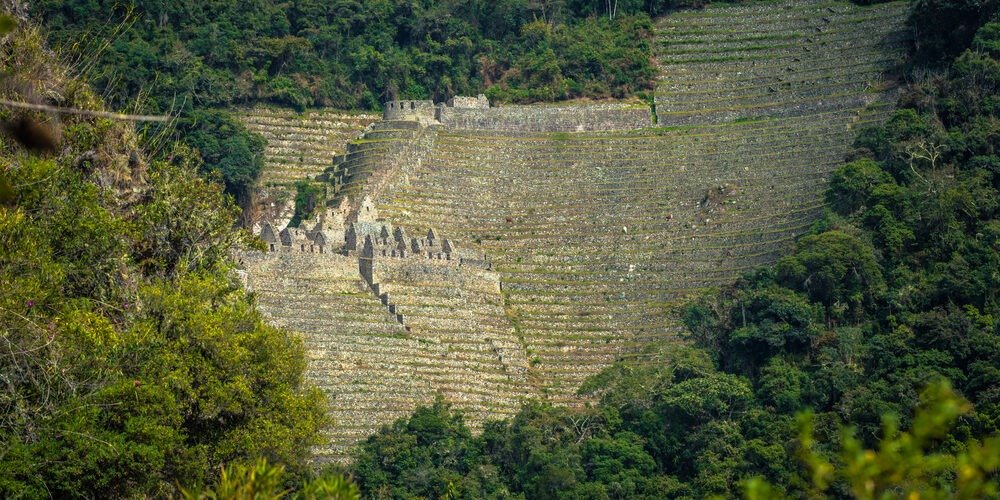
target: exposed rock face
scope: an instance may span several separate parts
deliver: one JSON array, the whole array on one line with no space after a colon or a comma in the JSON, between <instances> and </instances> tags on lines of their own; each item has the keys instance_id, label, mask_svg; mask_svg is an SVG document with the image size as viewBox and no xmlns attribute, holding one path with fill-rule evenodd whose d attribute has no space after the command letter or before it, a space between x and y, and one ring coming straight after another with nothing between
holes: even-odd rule
<instances>
[{"instance_id":1,"label":"exposed rock face","mask_svg":"<svg viewBox=\"0 0 1000 500\"><path fill-rule=\"evenodd\" d=\"M313 359L310 374L333 395L334 445L320 452L324 458L343 459L350 444L440 393L466 411L476 426L486 418L510 416L524 397L541 397L576 405L579 383L618 358L646 359L642 348L653 341L674 339L679 327L675 307L706 288L726 284L745 271L778 259L821 213L827 176L843 159L858 128L885 119L895 98L893 83L883 78L903 56L905 2L864 8L824 1L789 1L677 13L658 22L662 75L656 97L657 129L648 109L625 105L491 107L480 98L456 98L440 106L425 100L387 103L386 120L374 125L320 176L331 194L325 214L299 228L285 228L273 220L262 236L275 251L243 256L249 285L258 293L262 309L277 323L304 332Z\"/></svg>"}]
</instances>

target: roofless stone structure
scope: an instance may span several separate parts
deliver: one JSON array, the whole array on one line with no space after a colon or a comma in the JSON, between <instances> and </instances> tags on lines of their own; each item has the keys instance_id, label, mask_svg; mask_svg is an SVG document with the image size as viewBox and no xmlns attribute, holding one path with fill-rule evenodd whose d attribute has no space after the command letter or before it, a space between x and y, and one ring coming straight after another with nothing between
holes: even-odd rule
<instances>
[{"instance_id":1,"label":"roofless stone structure","mask_svg":"<svg viewBox=\"0 0 1000 500\"><path fill-rule=\"evenodd\" d=\"M370 125L313 181L325 184L329 195L325 213L298 228L286 228L276 219L258 229L270 251L242 255L248 286L256 292L261 309L276 323L303 332L310 354L309 376L331 395L332 445L319 451L321 458L342 459L353 443L440 394L466 412L473 423L512 415L526 397L579 405L579 383L616 359L647 360L644 345L677 337L676 306L708 287L726 284L746 270L775 261L821 212L828 174L841 163L858 128L885 119L895 99L894 66L902 60L906 45L905 1L862 8L843 2L786 0L680 12L658 20L657 58L662 71L655 99L655 125L651 108L632 104L493 106L481 97L456 97L445 103L398 101L387 103L384 120Z\"/></svg>"}]
</instances>

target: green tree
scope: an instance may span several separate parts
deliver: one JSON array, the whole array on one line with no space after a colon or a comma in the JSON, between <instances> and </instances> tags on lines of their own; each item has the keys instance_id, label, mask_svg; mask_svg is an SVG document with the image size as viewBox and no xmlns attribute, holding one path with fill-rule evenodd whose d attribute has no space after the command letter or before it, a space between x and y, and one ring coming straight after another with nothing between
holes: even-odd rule
<instances>
[{"instance_id":1,"label":"green tree","mask_svg":"<svg viewBox=\"0 0 1000 500\"><path fill-rule=\"evenodd\" d=\"M816 235L806 236L799 241L794 255L782 259L777 265L778 280L793 288L805 292L811 299L824 305L828 322L860 318L866 308L874 307L885 291L885 285L881 270L870 246L857 237L841 231L829 231Z\"/></svg>"},{"instance_id":2,"label":"green tree","mask_svg":"<svg viewBox=\"0 0 1000 500\"><path fill-rule=\"evenodd\" d=\"M193 111L178 124L177 130L187 144L200 154L202 162L202 168L209 173L218 172L228 192L236 196L238 200L244 199L255 185L263 166L263 150L266 143L263 138L250 132L235 118L225 111Z\"/></svg>"}]
</instances>

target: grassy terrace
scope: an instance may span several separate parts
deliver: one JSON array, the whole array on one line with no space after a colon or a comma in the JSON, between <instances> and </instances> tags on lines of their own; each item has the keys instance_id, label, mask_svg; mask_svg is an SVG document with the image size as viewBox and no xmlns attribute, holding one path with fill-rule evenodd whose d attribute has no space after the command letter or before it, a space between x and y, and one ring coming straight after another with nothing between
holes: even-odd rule
<instances>
[{"instance_id":1,"label":"grassy terrace","mask_svg":"<svg viewBox=\"0 0 1000 500\"><path fill-rule=\"evenodd\" d=\"M357 202L371 175L378 171L385 172L411 154L408 149L422 133L415 122L395 121L381 121L373 124L363 138L356 139L347 144L345 152L334 157L330 176L332 203L338 204L345 196Z\"/></svg>"},{"instance_id":2,"label":"grassy terrace","mask_svg":"<svg viewBox=\"0 0 1000 500\"><path fill-rule=\"evenodd\" d=\"M409 286L404 278L391 280L384 285L404 313L412 317L412 332L404 329L369 290L356 272L357 260L330 255L321 266L314 260L285 262L273 257L251 261L250 286L257 294L260 309L277 324L303 333L310 361L308 377L331 396L331 414L336 424L330 431L331 445L317 451L323 460L344 460L354 443L440 393L461 405L475 422L484 420L488 415L512 415L525 392L523 377L512 377L498 359L498 352L513 352L517 342L499 304L499 297L470 290ZM456 301L456 291L463 298ZM485 342L484 334L493 338Z\"/></svg>"},{"instance_id":3,"label":"grassy terrace","mask_svg":"<svg viewBox=\"0 0 1000 500\"><path fill-rule=\"evenodd\" d=\"M820 109L834 109L857 106L859 96L873 102L884 88L881 82L903 60L908 33L904 28L906 1L861 8L846 4L816 1L799 1L714 8L680 13L661 19L658 24L657 54L662 70L656 97L657 109L662 123L696 123L700 121L725 121L761 114L795 113L804 114Z\"/></svg>"},{"instance_id":4,"label":"grassy terrace","mask_svg":"<svg viewBox=\"0 0 1000 500\"><path fill-rule=\"evenodd\" d=\"M638 352L649 339L674 337L677 325L670 306L707 287L722 285L744 270L771 261L811 224L820 209L824 177L842 158L853 131L846 125L858 116L858 110L826 115L826 121L793 117L724 126L716 125L620 134L541 134L513 137L456 131L439 131L434 149L404 186L383 201L382 212L402 224L436 228L463 241L476 241L489 252L503 281L508 314L515 318L532 374L551 397L568 402L580 381L616 358ZM722 198L714 201L709 193L726 184Z\"/></svg>"}]
</instances>

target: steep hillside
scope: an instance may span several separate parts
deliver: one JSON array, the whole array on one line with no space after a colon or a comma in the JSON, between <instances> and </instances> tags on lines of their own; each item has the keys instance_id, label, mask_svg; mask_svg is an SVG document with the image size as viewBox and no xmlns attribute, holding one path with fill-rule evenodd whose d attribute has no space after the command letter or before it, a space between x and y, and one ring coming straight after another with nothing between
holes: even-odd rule
<instances>
[{"instance_id":1,"label":"steep hillside","mask_svg":"<svg viewBox=\"0 0 1000 500\"><path fill-rule=\"evenodd\" d=\"M351 114L334 110L313 110L298 114L288 110L265 108L252 108L241 113L240 117L249 130L261 134L267 142L265 153L265 167L260 182L265 186L293 183L305 177L318 175L329 166L333 156L344 152L347 143L355 138L370 124L377 120L378 116L370 114Z\"/></svg>"},{"instance_id":2,"label":"steep hillside","mask_svg":"<svg viewBox=\"0 0 1000 500\"><path fill-rule=\"evenodd\" d=\"M503 282L508 313L517 322L524 347L543 388L570 400L582 380L621 355L637 356L646 341L673 335L677 323L671 306L703 288L728 283L741 272L774 260L814 221L822 207L826 175L841 161L854 131L847 123L864 124L881 116L878 110L861 113L854 110L743 123L596 135L500 134L475 131L439 131L433 152L409 178L409 184L380 200L383 215L412 227L434 227L478 244L491 256Z\"/></svg>"},{"instance_id":3,"label":"steep hillside","mask_svg":"<svg viewBox=\"0 0 1000 500\"><path fill-rule=\"evenodd\" d=\"M257 183L251 209L251 221L256 223L264 219L289 221L294 214L295 182L314 178L330 166L333 156L344 153L349 142L355 139L372 123L378 119L377 115L352 113L335 110L313 110L301 113L275 108L258 107L241 111L238 115L249 131L262 135L266 142L262 174Z\"/></svg>"},{"instance_id":4,"label":"steep hillside","mask_svg":"<svg viewBox=\"0 0 1000 500\"><path fill-rule=\"evenodd\" d=\"M597 133L518 133L446 128L438 132L433 150L401 188L376 200L386 218L415 227L431 227L480 244L492 258L504 284L508 314L515 319L534 373L545 391L571 400L580 381L619 356L637 356L646 340L671 336L677 325L671 306L700 289L725 284L744 271L772 261L808 228L822 208L827 175L842 161L857 128L884 118L894 97L892 82L884 78L903 57L905 2L864 9L836 2L788 2L775 4L707 9L670 16L659 22L661 82L656 99L659 124L667 128Z\"/></svg>"},{"instance_id":5,"label":"steep hillside","mask_svg":"<svg viewBox=\"0 0 1000 500\"><path fill-rule=\"evenodd\" d=\"M220 464L252 461L262 456L291 472L290 481L305 474L311 449L327 419L323 394L302 382L306 365L300 335L267 325L232 275L231 251L250 242L234 225L238 211L218 184L198 176L199 156L182 145L147 142L136 135L133 120L168 119L110 112L101 98L45 45L43 33L24 18L11 19L0 4L0 226L0 333L4 346L0 358L0 498L177 498L181 487L202 484L218 475ZM162 158L144 153L164 147Z\"/></svg>"},{"instance_id":6,"label":"steep hillside","mask_svg":"<svg viewBox=\"0 0 1000 500\"><path fill-rule=\"evenodd\" d=\"M901 2L866 8L826 1L769 3L677 13L658 22L660 83L656 96L657 128L637 118L639 110L587 105L552 108L512 107L490 108L472 98L448 106L418 101L393 102L392 118L355 143L324 174L330 196L328 210L299 233L285 232L278 254L249 258L247 269L252 284L264 261L277 260L287 267L265 287L256 286L264 304L283 300L314 312L332 303L343 304L343 314L362 314L370 306L331 301L333 282L305 280L306 267L349 258L335 266L365 265L366 257L347 250L337 257L284 255L330 241L329 230L349 235L368 227L358 222L362 198L369 197L383 224L406 227L414 235L438 230L462 248L486 253L485 271L472 271L460 260L453 275L428 276L426 270L399 272L377 268L380 261L394 270L413 265L406 237L398 238L402 254L373 255L376 276L367 282L372 299L389 290L384 302L402 325L398 341L373 343L366 329L335 319L295 324L296 311L279 307L264 308L277 322L298 328L316 340L335 333L342 343L371 345L356 356L378 362L339 365L338 378L356 374L356 393L374 395L385 384L405 393L388 405L364 403L338 415L338 428L359 430L343 434L331 458L373 426L390 421L430 390L470 411L474 426L488 415L505 416L522 397L544 397L571 404L580 402L575 391L584 379L619 358L647 359L642 348L652 340L673 339L679 327L675 306L696 292L730 282L743 271L772 262L817 219L828 174L842 161L858 128L884 119L896 97L891 73L904 54L906 4ZM394 244L388 229L370 235L376 246ZM329 357L318 349L314 369L321 373ZM494 278L497 289L483 294ZM316 283L323 293L306 292ZM392 349L388 357L371 353Z\"/></svg>"},{"instance_id":7,"label":"steep hillside","mask_svg":"<svg viewBox=\"0 0 1000 500\"><path fill-rule=\"evenodd\" d=\"M896 2L861 8L846 3L817 0L708 9L680 13L663 18L658 24L658 56L661 73L656 94L657 110L661 125L720 123L742 118L809 115L831 110L858 108L877 99L891 82L894 66L904 59L906 48L904 43L909 35L903 26L908 3Z\"/></svg>"}]
</instances>

